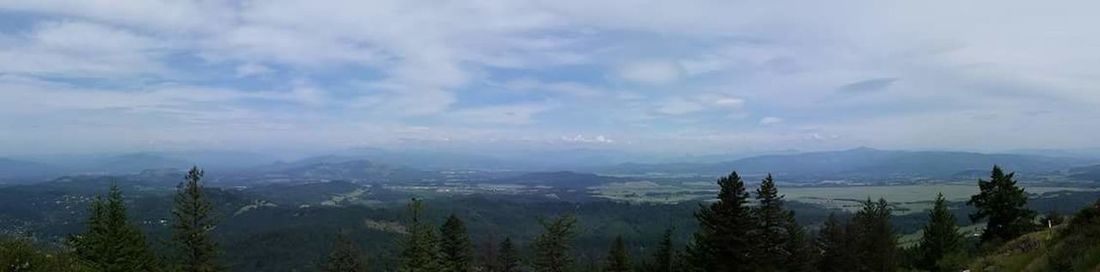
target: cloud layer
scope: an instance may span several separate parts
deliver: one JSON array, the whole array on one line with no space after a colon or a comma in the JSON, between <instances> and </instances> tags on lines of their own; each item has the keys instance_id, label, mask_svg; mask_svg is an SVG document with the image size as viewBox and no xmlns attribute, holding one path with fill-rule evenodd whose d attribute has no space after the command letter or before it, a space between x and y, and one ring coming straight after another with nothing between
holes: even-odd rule
<instances>
[{"instance_id":1,"label":"cloud layer","mask_svg":"<svg viewBox=\"0 0 1100 272\"><path fill-rule=\"evenodd\" d=\"M883 3L875 1L806 2L706 1L315 1L41 1L0 2L0 127L0 149L12 154L156 149L283 148L289 145L315 149L373 146L493 147L600 148L681 153L844 148L863 145L881 147L992 150L1019 148L1066 148L1096 146L1091 135L1099 134L1100 79L1096 3L1082 0L1059 4L996 1Z\"/></svg>"}]
</instances>

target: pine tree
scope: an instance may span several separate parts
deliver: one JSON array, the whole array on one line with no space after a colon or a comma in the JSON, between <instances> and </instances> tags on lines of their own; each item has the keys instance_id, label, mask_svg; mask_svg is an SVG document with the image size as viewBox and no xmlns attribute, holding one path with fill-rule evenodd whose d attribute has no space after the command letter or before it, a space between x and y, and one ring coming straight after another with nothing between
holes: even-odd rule
<instances>
[{"instance_id":1,"label":"pine tree","mask_svg":"<svg viewBox=\"0 0 1100 272\"><path fill-rule=\"evenodd\" d=\"M853 219L848 238L853 240L858 264L856 271L880 272L887 271L896 271L899 267L899 250L897 246L897 238L893 231L890 220L891 210L888 203L882 198L877 203L868 198L863 204L863 208L858 212ZM853 236L852 233L859 233Z\"/></svg>"},{"instance_id":2,"label":"pine tree","mask_svg":"<svg viewBox=\"0 0 1100 272\"><path fill-rule=\"evenodd\" d=\"M95 271L115 272L134 271L155 271L159 268L152 253L148 247L143 233L134 225L129 222L125 205L121 192L116 185L111 185L107 198L97 197L91 204L90 213L85 232L71 237L69 243L74 248L77 257Z\"/></svg>"},{"instance_id":3,"label":"pine tree","mask_svg":"<svg viewBox=\"0 0 1100 272\"><path fill-rule=\"evenodd\" d=\"M321 267L321 271L326 272L363 272L368 271L364 255L360 249L350 238L343 234L339 234L330 252Z\"/></svg>"},{"instance_id":4,"label":"pine tree","mask_svg":"<svg viewBox=\"0 0 1100 272\"><path fill-rule=\"evenodd\" d=\"M1025 207L1028 197L1024 189L1016 186L1016 181L1013 180L1014 173L1005 174L1000 167L994 165L989 182L979 179L980 192L972 197L967 203L977 209L976 213L969 215L972 221L977 222L983 219L987 220L986 228L981 237L981 242L986 243L996 241L1008 241L1034 230L1036 227L1033 221L1036 215L1035 211L1030 210Z\"/></svg>"},{"instance_id":5,"label":"pine tree","mask_svg":"<svg viewBox=\"0 0 1100 272\"><path fill-rule=\"evenodd\" d=\"M959 234L955 216L948 210L945 199L942 193L938 194L933 207L929 214L929 221L923 229L923 234L918 247L919 256L917 262L918 268L934 272L949 271L959 271L960 269L955 265L945 261L945 257L949 257L955 254L961 254L962 250L961 240L964 238Z\"/></svg>"},{"instance_id":6,"label":"pine tree","mask_svg":"<svg viewBox=\"0 0 1100 272\"><path fill-rule=\"evenodd\" d=\"M630 260L628 251L621 236L617 236L614 240L610 249L609 250L604 271L607 272L630 272L632 266Z\"/></svg>"},{"instance_id":7,"label":"pine tree","mask_svg":"<svg viewBox=\"0 0 1100 272\"><path fill-rule=\"evenodd\" d=\"M520 260L519 255L512 243L511 238L506 238L501 242L498 256L499 272L520 272Z\"/></svg>"},{"instance_id":8,"label":"pine tree","mask_svg":"<svg viewBox=\"0 0 1100 272\"><path fill-rule=\"evenodd\" d=\"M783 196L779 195L773 177L769 174L762 182L760 186L756 191L756 199L759 205L753 208L753 214L757 222L756 229L752 230L752 235L755 240L753 244L755 248L753 253L757 268L756 269L762 271L774 271L784 266L785 261L789 256L789 252L785 251L788 237L786 225L788 221L788 212L783 209Z\"/></svg>"},{"instance_id":9,"label":"pine tree","mask_svg":"<svg viewBox=\"0 0 1100 272\"><path fill-rule=\"evenodd\" d=\"M784 225L786 237L784 246L784 250L787 254L781 267L788 271L796 272L815 271L814 261L815 263L815 249L812 241L802 226L797 223L793 211L788 211Z\"/></svg>"},{"instance_id":10,"label":"pine tree","mask_svg":"<svg viewBox=\"0 0 1100 272\"><path fill-rule=\"evenodd\" d=\"M702 271L753 271L752 247L749 235L756 225L751 210L746 206L748 195L745 190L744 184L735 171L728 176L720 178L717 182L720 187L718 201L706 206L701 205L695 216L700 226L698 231L694 235L693 244L688 247L688 253L693 270Z\"/></svg>"},{"instance_id":11,"label":"pine tree","mask_svg":"<svg viewBox=\"0 0 1100 272\"><path fill-rule=\"evenodd\" d=\"M541 222L544 228L544 232L534 239L533 245L535 256L532 264L536 272L561 272L568 271L572 268L574 260L571 252L572 248L572 241L576 234L575 228L576 220L572 215L564 215L553 220Z\"/></svg>"},{"instance_id":12,"label":"pine tree","mask_svg":"<svg viewBox=\"0 0 1100 272\"><path fill-rule=\"evenodd\" d=\"M439 242L440 258L441 271L450 272L467 272L471 270L472 260L472 245L464 223L456 216L452 214L447 218L440 231L441 237Z\"/></svg>"},{"instance_id":13,"label":"pine tree","mask_svg":"<svg viewBox=\"0 0 1100 272\"><path fill-rule=\"evenodd\" d=\"M848 224L837 219L836 215L831 213L817 236L817 248L821 251L821 255L818 259L816 267L818 271L827 272L841 272L854 271L856 261L851 245L852 239L849 239L847 234Z\"/></svg>"},{"instance_id":14,"label":"pine tree","mask_svg":"<svg viewBox=\"0 0 1100 272\"><path fill-rule=\"evenodd\" d=\"M497 272L500 270L499 255L499 250L497 247L497 243L493 235L491 233L488 238L484 240L479 248L478 258L477 262L479 266L474 270L486 272Z\"/></svg>"},{"instance_id":15,"label":"pine tree","mask_svg":"<svg viewBox=\"0 0 1100 272\"><path fill-rule=\"evenodd\" d=\"M657 250L653 255L651 261L644 264L644 272L668 272L679 271L674 269L674 259L677 255L672 242L672 238L673 230L671 229L666 229L658 246Z\"/></svg>"},{"instance_id":16,"label":"pine tree","mask_svg":"<svg viewBox=\"0 0 1100 272\"><path fill-rule=\"evenodd\" d=\"M400 254L400 264L399 271L404 272L434 272L439 270L439 266L436 259L437 247L433 228L422 219L423 205L421 200L413 198L408 207L408 211L410 216L407 226L407 232L402 243L403 249Z\"/></svg>"},{"instance_id":17,"label":"pine tree","mask_svg":"<svg viewBox=\"0 0 1100 272\"><path fill-rule=\"evenodd\" d=\"M213 215L213 206L205 196L200 182L205 172L194 166L187 174L183 183L178 187L175 202L175 206L172 212L175 219L173 226L173 239L179 251L178 259L181 270L187 272L209 272L222 270L216 262L217 254L217 246L210 234L215 226Z\"/></svg>"}]
</instances>

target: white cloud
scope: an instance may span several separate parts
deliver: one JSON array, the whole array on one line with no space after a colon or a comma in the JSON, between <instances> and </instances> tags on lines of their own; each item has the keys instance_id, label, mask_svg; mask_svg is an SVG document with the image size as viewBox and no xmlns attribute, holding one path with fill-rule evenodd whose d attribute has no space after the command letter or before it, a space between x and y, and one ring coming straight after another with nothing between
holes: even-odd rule
<instances>
[{"instance_id":1,"label":"white cloud","mask_svg":"<svg viewBox=\"0 0 1100 272\"><path fill-rule=\"evenodd\" d=\"M516 104L514 105L490 106L483 107L459 109L447 114L448 118L453 122L462 123L485 124L514 125L521 125L532 124L534 121L533 116L547 110L550 106L543 104Z\"/></svg>"},{"instance_id":2,"label":"white cloud","mask_svg":"<svg viewBox=\"0 0 1100 272\"><path fill-rule=\"evenodd\" d=\"M258 76L268 74L274 72L274 70L266 66L254 63L248 63L241 65L236 66L236 73L237 77L247 77Z\"/></svg>"},{"instance_id":3,"label":"white cloud","mask_svg":"<svg viewBox=\"0 0 1100 272\"><path fill-rule=\"evenodd\" d=\"M882 126L924 115L946 118L963 109L982 113L963 116L995 116L999 126L975 126L996 135L1024 127L1063 132L1060 142L1081 144L1100 131L1086 123L1099 103L1100 53L1092 47L1100 41L1094 33L1096 3L1081 1L1062 3L973 1L964 3L916 2L885 4L862 2L798 3L794 10L789 2L687 1L497 1L447 2L386 0L378 1L219 1L78 0L0 1L2 13L15 15L13 26L0 32L0 96L5 120L27 120L55 112L98 111L122 115L137 112L212 122L219 115L254 122L253 128L281 128L274 116L281 110L330 121L334 127L367 120L393 122L399 127L450 122L455 127L433 130L432 139L461 129L466 140L488 135L514 139L564 134L553 130L559 125L631 130L631 135L662 135L668 131L699 131L720 135L727 131L706 131L731 124L747 131L737 139L783 146L767 136L792 142L841 135L833 143L849 141L854 130L888 145L911 146L928 139L874 129L854 129L869 119ZM950 122L931 122L904 132L972 139L977 131L944 132L982 122L973 118L956 118ZM773 126L783 119L769 116L754 122L709 118L762 116L745 102L767 106L769 111L799 118L795 125ZM1058 109L1043 126L1010 122L1023 119L1005 108L1032 111ZM516 103L549 97L572 111L567 115L541 115L549 105ZM885 78L904 79L855 87L860 95L837 96L836 86ZM1043 140L1021 136L995 143L1000 146L1042 144ZM694 145L729 143L730 138L675 138ZM508 133L484 132L502 125L528 125ZM335 142L350 142L363 135L325 135ZM797 125L813 126L821 132L789 131ZM275 68L287 78L263 77ZM246 90L242 86L273 86L270 90ZM538 118L561 118L544 127ZM361 86L345 87L347 81L369 82ZM46 127L64 122L38 119ZM276 101L277 106L240 101ZM609 123L606 119L629 119L635 122Z\"/></svg>"},{"instance_id":4,"label":"white cloud","mask_svg":"<svg viewBox=\"0 0 1100 272\"><path fill-rule=\"evenodd\" d=\"M506 81L500 84L503 88L518 91L543 91L567 94L576 97L590 97L604 95L609 91L576 82L565 81L561 82L546 82L528 77Z\"/></svg>"},{"instance_id":5,"label":"white cloud","mask_svg":"<svg viewBox=\"0 0 1100 272\"><path fill-rule=\"evenodd\" d=\"M784 119L776 117L768 116L769 117L764 117L760 119L759 124L767 126L781 123L785 120Z\"/></svg>"},{"instance_id":6,"label":"white cloud","mask_svg":"<svg viewBox=\"0 0 1100 272\"><path fill-rule=\"evenodd\" d=\"M647 84L666 84L674 82L681 78L682 68L676 63L669 61L663 61L653 60L651 61L643 61L628 63L619 67L618 72L619 77L623 79L635 82Z\"/></svg>"},{"instance_id":7,"label":"white cloud","mask_svg":"<svg viewBox=\"0 0 1100 272\"><path fill-rule=\"evenodd\" d=\"M57 76L86 77L119 77L166 73L168 68L159 61L160 56L172 50L168 44L157 39L122 29L88 22L65 21L63 22L47 22L39 24L29 33L22 35L7 35L2 38L7 41L0 44L0 59L5 59L0 64L0 72Z\"/></svg>"},{"instance_id":8,"label":"white cloud","mask_svg":"<svg viewBox=\"0 0 1100 272\"><path fill-rule=\"evenodd\" d=\"M659 104L655 110L659 113L670 115L679 115L698 112L707 108L702 104L677 97L666 100Z\"/></svg>"},{"instance_id":9,"label":"white cloud","mask_svg":"<svg viewBox=\"0 0 1100 272\"><path fill-rule=\"evenodd\" d=\"M603 135L597 135L593 137L589 137L581 134L570 136L562 136L559 140L570 143L590 143L609 144L616 142L612 139Z\"/></svg>"}]
</instances>

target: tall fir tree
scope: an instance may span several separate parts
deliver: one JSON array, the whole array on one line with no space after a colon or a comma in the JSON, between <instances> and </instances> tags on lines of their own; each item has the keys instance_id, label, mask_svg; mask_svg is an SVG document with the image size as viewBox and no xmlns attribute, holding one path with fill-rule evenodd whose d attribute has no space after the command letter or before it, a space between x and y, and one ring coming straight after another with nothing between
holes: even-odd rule
<instances>
[{"instance_id":1,"label":"tall fir tree","mask_svg":"<svg viewBox=\"0 0 1100 272\"><path fill-rule=\"evenodd\" d=\"M981 236L981 243L1008 241L1034 230L1036 226L1033 221L1037 213L1025 207L1028 197L1023 188L1018 187L1013 179L1015 173L1006 174L999 166L993 166L990 181L978 180L980 190L978 194L972 196L967 204L975 207L977 211L970 215L970 219L975 222L986 220L986 227Z\"/></svg>"},{"instance_id":2,"label":"tall fir tree","mask_svg":"<svg viewBox=\"0 0 1100 272\"><path fill-rule=\"evenodd\" d=\"M863 204L863 208L853 217L852 226L849 230L849 239L853 239L858 263L856 271L879 272L897 271L900 265L899 260L899 250L896 236L893 230L891 220L891 209L888 202L881 198L876 202L868 198Z\"/></svg>"},{"instance_id":3,"label":"tall fir tree","mask_svg":"<svg viewBox=\"0 0 1100 272\"><path fill-rule=\"evenodd\" d=\"M423 208L423 204L421 200L413 198L408 206L409 219L406 225L407 232L402 241L401 245L403 249L400 253L399 267L398 271L405 272L434 272L439 271L439 265L436 258L437 248L436 240L433 227L422 219Z\"/></svg>"},{"instance_id":4,"label":"tall fir tree","mask_svg":"<svg viewBox=\"0 0 1100 272\"><path fill-rule=\"evenodd\" d=\"M109 272L144 271L157 271L159 267L154 256L148 246L144 234L134 225L129 222L126 207L120 190L117 185L112 185L106 198L98 197L90 204L90 215L86 224L86 230L82 233L71 237L69 241L71 246L75 249L76 256L92 270Z\"/></svg>"},{"instance_id":5,"label":"tall fir tree","mask_svg":"<svg viewBox=\"0 0 1100 272\"><path fill-rule=\"evenodd\" d=\"M500 243L499 250L498 261L499 267L498 272L520 272L520 257L510 238L506 238Z\"/></svg>"},{"instance_id":6,"label":"tall fir tree","mask_svg":"<svg viewBox=\"0 0 1100 272\"><path fill-rule=\"evenodd\" d=\"M752 209L757 224L752 233L754 249L753 253L756 270L765 271L776 271L785 266L785 262L789 255L785 248L789 238L787 232L788 213L783 207L783 196L779 194L771 173L762 180L760 187L756 191L756 199L759 204Z\"/></svg>"},{"instance_id":7,"label":"tall fir tree","mask_svg":"<svg viewBox=\"0 0 1100 272\"><path fill-rule=\"evenodd\" d=\"M563 272L571 270L574 262L572 254L572 242L576 235L575 226L577 222L575 218L571 215L564 215L552 220L542 222L545 231L534 239L533 245L534 257L532 264L536 272Z\"/></svg>"},{"instance_id":8,"label":"tall fir tree","mask_svg":"<svg viewBox=\"0 0 1100 272\"><path fill-rule=\"evenodd\" d=\"M325 260L320 267L322 272L363 272L368 271L366 259L364 254L351 238L344 234L337 235L337 237L330 251Z\"/></svg>"},{"instance_id":9,"label":"tall fir tree","mask_svg":"<svg viewBox=\"0 0 1100 272\"><path fill-rule=\"evenodd\" d=\"M439 251L440 271L447 272L466 272L471 271L473 258L472 249L472 243L467 232L464 222L452 213L446 220L440 230Z\"/></svg>"},{"instance_id":10,"label":"tall fir tree","mask_svg":"<svg viewBox=\"0 0 1100 272\"><path fill-rule=\"evenodd\" d=\"M675 249L672 240L673 230L669 228L664 232L656 250L653 254L650 261L643 264L643 272L669 272L680 271L675 268L675 259L678 254Z\"/></svg>"},{"instance_id":11,"label":"tall fir tree","mask_svg":"<svg viewBox=\"0 0 1100 272\"><path fill-rule=\"evenodd\" d=\"M632 266L627 248L624 241L621 236L616 236L609 250L605 266L603 270L605 272L631 272Z\"/></svg>"},{"instance_id":12,"label":"tall fir tree","mask_svg":"<svg viewBox=\"0 0 1100 272\"><path fill-rule=\"evenodd\" d=\"M201 181L205 172L196 167L192 167L185 177L185 181L178 186L174 209L171 211L174 217L173 230L173 240L178 250L176 259L181 270L187 272L205 272L220 271L221 269L216 260L218 253L217 245L211 236L211 232L215 226L213 214L213 206L204 194Z\"/></svg>"},{"instance_id":13,"label":"tall fir tree","mask_svg":"<svg viewBox=\"0 0 1100 272\"><path fill-rule=\"evenodd\" d=\"M812 239L808 235L805 230L795 219L795 215L793 211L787 211L784 226L786 238L783 247L786 254L783 262L780 267L786 271L797 272L808 272L815 271L816 267L814 266L816 254Z\"/></svg>"},{"instance_id":14,"label":"tall fir tree","mask_svg":"<svg viewBox=\"0 0 1100 272\"><path fill-rule=\"evenodd\" d=\"M820 230L816 238L817 248L821 253L816 263L817 270L823 272L846 272L855 270L856 260L852 246L852 239L848 239L848 224L839 220L835 214L831 213Z\"/></svg>"},{"instance_id":15,"label":"tall fir tree","mask_svg":"<svg viewBox=\"0 0 1100 272\"><path fill-rule=\"evenodd\" d=\"M717 201L707 206L701 205L695 215L700 227L694 235L694 241L688 248L689 262L695 271L721 272L740 271L753 271L752 246L750 236L751 232L756 226L756 222L752 212L746 205L749 196L745 189L743 182L736 172L732 172L729 176L720 178L717 182L720 187Z\"/></svg>"},{"instance_id":16,"label":"tall fir tree","mask_svg":"<svg viewBox=\"0 0 1100 272\"><path fill-rule=\"evenodd\" d=\"M963 236L958 232L958 228L955 216L948 210L944 196L940 193L938 194L933 207L929 212L929 220L923 229L923 235L919 243L917 250L919 254L916 264L918 268L933 272L961 271L957 264L951 262L951 256L963 253L962 242Z\"/></svg>"},{"instance_id":17,"label":"tall fir tree","mask_svg":"<svg viewBox=\"0 0 1100 272\"><path fill-rule=\"evenodd\" d=\"M500 270L499 255L499 249L494 235L490 234L487 239L483 240L481 245L478 248L476 271L491 272L497 272Z\"/></svg>"}]
</instances>

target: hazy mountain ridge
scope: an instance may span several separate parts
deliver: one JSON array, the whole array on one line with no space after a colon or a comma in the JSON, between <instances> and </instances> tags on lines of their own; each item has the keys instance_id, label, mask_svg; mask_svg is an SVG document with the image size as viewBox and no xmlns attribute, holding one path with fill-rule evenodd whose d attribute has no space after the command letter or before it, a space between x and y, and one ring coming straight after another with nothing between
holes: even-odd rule
<instances>
[{"instance_id":1,"label":"hazy mountain ridge","mask_svg":"<svg viewBox=\"0 0 1100 272\"><path fill-rule=\"evenodd\" d=\"M48 177L67 170L65 168L38 162L10 159L4 158L0 158L0 180L6 179L23 178L39 178Z\"/></svg>"},{"instance_id":2,"label":"hazy mountain ridge","mask_svg":"<svg viewBox=\"0 0 1100 272\"><path fill-rule=\"evenodd\" d=\"M751 175L770 173L781 175L811 175L862 176L925 176L938 177L949 176L970 171L987 169L995 164L1022 172L1049 172L1060 171L1094 162L1089 159L1050 157L1034 155L1004 154L991 154L968 152L940 151L896 151L867 148L857 148L848 150L759 156L724 162L715 163L637 164L622 164L594 170L598 173L622 174L667 173L713 175L720 175L732 170Z\"/></svg>"}]
</instances>

